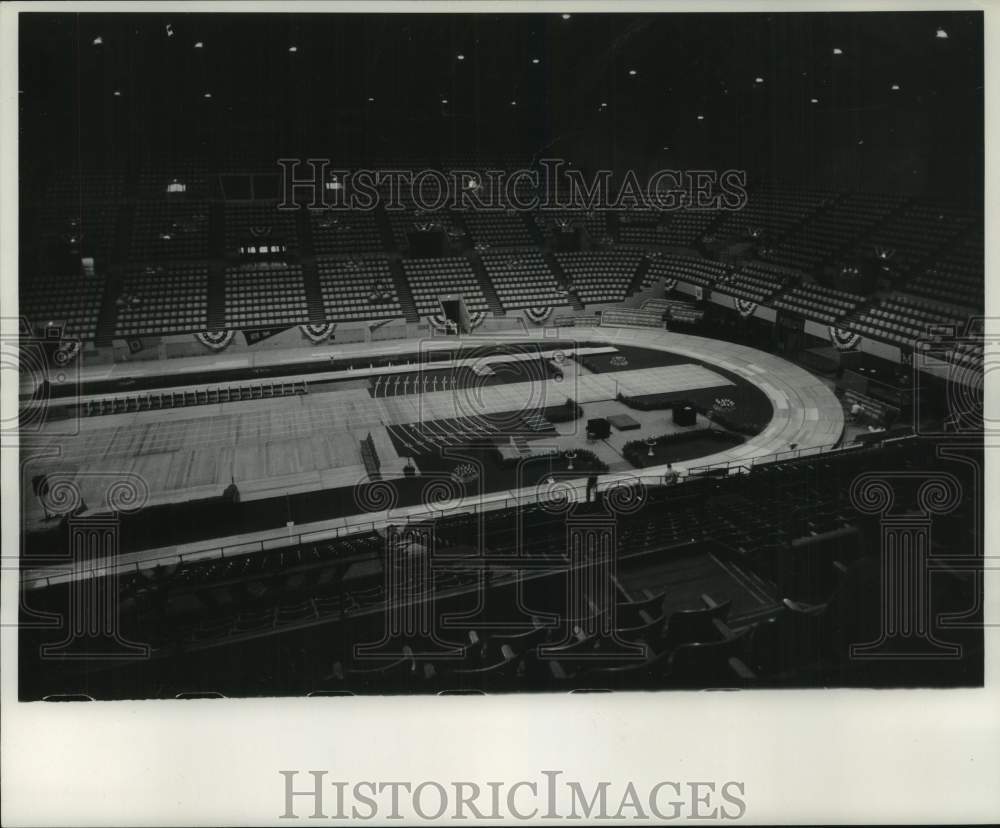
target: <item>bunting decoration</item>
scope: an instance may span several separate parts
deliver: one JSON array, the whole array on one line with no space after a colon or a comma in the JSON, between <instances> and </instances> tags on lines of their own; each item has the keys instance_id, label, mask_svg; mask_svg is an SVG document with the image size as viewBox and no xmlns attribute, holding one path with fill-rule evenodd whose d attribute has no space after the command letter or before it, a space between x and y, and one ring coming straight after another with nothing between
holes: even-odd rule
<instances>
[{"instance_id":1,"label":"bunting decoration","mask_svg":"<svg viewBox=\"0 0 1000 828\"><path fill-rule=\"evenodd\" d=\"M222 330L220 331L211 331L194 334L199 343L215 351L220 351L225 349L232 341L235 334L235 330Z\"/></svg>"},{"instance_id":2,"label":"bunting decoration","mask_svg":"<svg viewBox=\"0 0 1000 828\"><path fill-rule=\"evenodd\" d=\"M746 318L752 316L758 305L754 302L736 297L734 297L734 305L741 317Z\"/></svg>"},{"instance_id":3,"label":"bunting decoration","mask_svg":"<svg viewBox=\"0 0 1000 828\"><path fill-rule=\"evenodd\" d=\"M525 308L525 315L528 319L528 320L537 325L541 324L549 318L552 312L552 306L547 307L531 307Z\"/></svg>"},{"instance_id":4,"label":"bunting decoration","mask_svg":"<svg viewBox=\"0 0 1000 828\"><path fill-rule=\"evenodd\" d=\"M831 342L839 351L850 351L857 348L861 339L860 335L854 332L834 326L830 326L829 331Z\"/></svg>"},{"instance_id":5,"label":"bunting decoration","mask_svg":"<svg viewBox=\"0 0 1000 828\"><path fill-rule=\"evenodd\" d=\"M323 324L308 324L300 325L300 329L303 335L313 343L318 344L327 340L333 335L336 325L335 323L325 323Z\"/></svg>"}]
</instances>

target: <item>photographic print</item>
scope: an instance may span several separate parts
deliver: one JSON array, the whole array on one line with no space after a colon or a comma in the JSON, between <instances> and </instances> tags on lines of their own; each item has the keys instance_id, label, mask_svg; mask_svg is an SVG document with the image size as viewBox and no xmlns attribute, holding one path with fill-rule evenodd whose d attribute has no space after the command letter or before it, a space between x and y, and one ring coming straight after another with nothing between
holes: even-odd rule
<instances>
[{"instance_id":1,"label":"photographic print","mask_svg":"<svg viewBox=\"0 0 1000 828\"><path fill-rule=\"evenodd\" d=\"M320 13L168 11L23 11L17 17L18 243L16 318L5 320L4 361L19 402L4 424L18 458L18 531L17 696L22 702L649 691L668 699L705 689L982 688L984 681L984 446L993 435L984 410L984 363L992 345L984 298L984 31L981 11L639 13L635 12Z\"/></svg>"}]
</instances>

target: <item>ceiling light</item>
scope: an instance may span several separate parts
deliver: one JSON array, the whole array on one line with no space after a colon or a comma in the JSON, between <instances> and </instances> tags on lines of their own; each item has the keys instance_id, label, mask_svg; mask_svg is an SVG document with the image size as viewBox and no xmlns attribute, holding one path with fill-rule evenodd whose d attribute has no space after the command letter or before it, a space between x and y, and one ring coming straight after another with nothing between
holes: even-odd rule
<instances>
[{"instance_id":1,"label":"ceiling light","mask_svg":"<svg viewBox=\"0 0 1000 828\"><path fill-rule=\"evenodd\" d=\"M697 120L702 121L704 120L704 115L700 114L698 115L697 116Z\"/></svg>"},{"instance_id":2,"label":"ceiling light","mask_svg":"<svg viewBox=\"0 0 1000 828\"><path fill-rule=\"evenodd\" d=\"M561 16L563 20L568 20L571 18L571 14L567 13L563 13Z\"/></svg>"},{"instance_id":3,"label":"ceiling light","mask_svg":"<svg viewBox=\"0 0 1000 828\"><path fill-rule=\"evenodd\" d=\"M204 46L203 42L202 41L198 41L194 43L194 48L199 49L203 48Z\"/></svg>"},{"instance_id":4,"label":"ceiling light","mask_svg":"<svg viewBox=\"0 0 1000 828\"><path fill-rule=\"evenodd\" d=\"M375 98L370 96L369 98L368 96L368 102L373 103L375 102Z\"/></svg>"},{"instance_id":5,"label":"ceiling light","mask_svg":"<svg viewBox=\"0 0 1000 828\"><path fill-rule=\"evenodd\" d=\"M511 100L509 105L513 107L518 105L516 100Z\"/></svg>"},{"instance_id":6,"label":"ceiling light","mask_svg":"<svg viewBox=\"0 0 1000 828\"><path fill-rule=\"evenodd\" d=\"M118 97L122 96L121 95L121 91L119 90L114 90L113 95L113 96Z\"/></svg>"},{"instance_id":7,"label":"ceiling light","mask_svg":"<svg viewBox=\"0 0 1000 828\"><path fill-rule=\"evenodd\" d=\"M836 55L841 55L843 54L843 50L839 47L835 47L833 50L833 54Z\"/></svg>"},{"instance_id":8,"label":"ceiling light","mask_svg":"<svg viewBox=\"0 0 1000 828\"><path fill-rule=\"evenodd\" d=\"M627 73L631 76L636 76L638 71L634 69L630 69Z\"/></svg>"},{"instance_id":9,"label":"ceiling light","mask_svg":"<svg viewBox=\"0 0 1000 828\"><path fill-rule=\"evenodd\" d=\"M600 108L607 108L608 104L606 102L602 102L600 105Z\"/></svg>"},{"instance_id":10,"label":"ceiling light","mask_svg":"<svg viewBox=\"0 0 1000 828\"><path fill-rule=\"evenodd\" d=\"M816 104L819 103L819 99L814 97L815 98L811 98L810 101L812 104Z\"/></svg>"},{"instance_id":11,"label":"ceiling light","mask_svg":"<svg viewBox=\"0 0 1000 828\"><path fill-rule=\"evenodd\" d=\"M532 64L536 65L540 63L540 59L536 57L531 60Z\"/></svg>"},{"instance_id":12,"label":"ceiling light","mask_svg":"<svg viewBox=\"0 0 1000 828\"><path fill-rule=\"evenodd\" d=\"M103 38L99 35L93 39L92 44L92 45L97 46L102 45L103 43Z\"/></svg>"},{"instance_id":13,"label":"ceiling light","mask_svg":"<svg viewBox=\"0 0 1000 828\"><path fill-rule=\"evenodd\" d=\"M441 104L443 105L447 105L448 103L448 99L441 99Z\"/></svg>"},{"instance_id":14,"label":"ceiling light","mask_svg":"<svg viewBox=\"0 0 1000 828\"><path fill-rule=\"evenodd\" d=\"M205 99L209 99L212 98L212 93L210 92L205 92L203 96Z\"/></svg>"},{"instance_id":15,"label":"ceiling light","mask_svg":"<svg viewBox=\"0 0 1000 828\"><path fill-rule=\"evenodd\" d=\"M174 35L172 24L166 23L165 29L167 36L172 38Z\"/></svg>"},{"instance_id":16,"label":"ceiling light","mask_svg":"<svg viewBox=\"0 0 1000 828\"><path fill-rule=\"evenodd\" d=\"M859 139L857 143L859 144L857 145L863 145L864 143L864 139Z\"/></svg>"},{"instance_id":17,"label":"ceiling light","mask_svg":"<svg viewBox=\"0 0 1000 828\"><path fill-rule=\"evenodd\" d=\"M755 83L760 84L764 82L764 81L763 77L757 76L759 77L755 77Z\"/></svg>"},{"instance_id":18,"label":"ceiling light","mask_svg":"<svg viewBox=\"0 0 1000 828\"><path fill-rule=\"evenodd\" d=\"M670 149L670 147L668 146L664 146L662 149L665 151L669 151Z\"/></svg>"},{"instance_id":19,"label":"ceiling light","mask_svg":"<svg viewBox=\"0 0 1000 828\"><path fill-rule=\"evenodd\" d=\"M295 53L298 51L297 46L293 45L291 45L287 50L291 53Z\"/></svg>"},{"instance_id":20,"label":"ceiling light","mask_svg":"<svg viewBox=\"0 0 1000 828\"><path fill-rule=\"evenodd\" d=\"M463 54L459 54L456 56L458 61L463 61L465 60L465 55Z\"/></svg>"},{"instance_id":21,"label":"ceiling light","mask_svg":"<svg viewBox=\"0 0 1000 828\"><path fill-rule=\"evenodd\" d=\"M891 91L898 91L901 89L900 88L899 84L895 84L895 83L890 86Z\"/></svg>"},{"instance_id":22,"label":"ceiling light","mask_svg":"<svg viewBox=\"0 0 1000 828\"><path fill-rule=\"evenodd\" d=\"M941 39L948 39L949 35L948 35L947 31L939 27L936 31L936 38Z\"/></svg>"}]
</instances>

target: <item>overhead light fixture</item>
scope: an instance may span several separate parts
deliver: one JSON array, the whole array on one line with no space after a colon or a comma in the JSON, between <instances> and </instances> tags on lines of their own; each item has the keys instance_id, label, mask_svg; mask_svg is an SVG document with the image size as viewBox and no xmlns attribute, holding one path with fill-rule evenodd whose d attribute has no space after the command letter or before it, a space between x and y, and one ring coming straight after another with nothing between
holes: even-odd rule
<instances>
[{"instance_id":1,"label":"overhead light fixture","mask_svg":"<svg viewBox=\"0 0 1000 828\"><path fill-rule=\"evenodd\" d=\"M288 51L291 53L295 53L298 51L297 46L293 45L289 46Z\"/></svg>"},{"instance_id":2,"label":"overhead light fixture","mask_svg":"<svg viewBox=\"0 0 1000 828\"><path fill-rule=\"evenodd\" d=\"M114 90L113 92L113 96L118 97L120 97L122 93L121 92L120 90Z\"/></svg>"},{"instance_id":3,"label":"overhead light fixture","mask_svg":"<svg viewBox=\"0 0 1000 828\"><path fill-rule=\"evenodd\" d=\"M165 26L166 35L171 38L175 35L173 29L172 24L168 23Z\"/></svg>"},{"instance_id":4,"label":"overhead light fixture","mask_svg":"<svg viewBox=\"0 0 1000 828\"><path fill-rule=\"evenodd\" d=\"M949 35L948 35L947 31L942 28L938 28L936 31L936 38L941 39L948 39Z\"/></svg>"},{"instance_id":5,"label":"overhead light fixture","mask_svg":"<svg viewBox=\"0 0 1000 828\"><path fill-rule=\"evenodd\" d=\"M210 92L205 92L203 96L206 99L211 99L212 97L212 93Z\"/></svg>"},{"instance_id":6,"label":"overhead light fixture","mask_svg":"<svg viewBox=\"0 0 1000 828\"><path fill-rule=\"evenodd\" d=\"M759 76L755 78L755 83L758 84L762 84L764 81L763 77Z\"/></svg>"},{"instance_id":7,"label":"overhead light fixture","mask_svg":"<svg viewBox=\"0 0 1000 828\"><path fill-rule=\"evenodd\" d=\"M669 151L670 149L670 147L668 146L664 146L662 149L665 151Z\"/></svg>"},{"instance_id":8,"label":"overhead light fixture","mask_svg":"<svg viewBox=\"0 0 1000 828\"><path fill-rule=\"evenodd\" d=\"M536 57L531 60L532 64L536 65L540 63L540 59Z\"/></svg>"},{"instance_id":9,"label":"overhead light fixture","mask_svg":"<svg viewBox=\"0 0 1000 828\"><path fill-rule=\"evenodd\" d=\"M637 74L637 70L635 69L630 69L627 73L631 76L636 76Z\"/></svg>"},{"instance_id":10,"label":"overhead light fixture","mask_svg":"<svg viewBox=\"0 0 1000 828\"><path fill-rule=\"evenodd\" d=\"M899 91L900 89L900 85L895 83L890 86L891 91Z\"/></svg>"},{"instance_id":11,"label":"overhead light fixture","mask_svg":"<svg viewBox=\"0 0 1000 828\"><path fill-rule=\"evenodd\" d=\"M367 99L369 103L373 103L375 102L375 98L370 96Z\"/></svg>"},{"instance_id":12,"label":"overhead light fixture","mask_svg":"<svg viewBox=\"0 0 1000 828\"><path fill-rule=\"evenodd\" d=\"M859 145L863 145L864 143L864 139L859 139L857 143Z\"/></svg>"},{"instance_id":13,"label":"overhead light fixture","mask_svg":"<svg viewBox=\"0 0 1000 828\"><path fill-rule=\"evenodd\" d=\"M465 55L460 53L461 54L457 54L457 60L462 61L466 60L465 59Z\"/></svg>"},{"instance_id":14,"label":"overhead light fixture","mask_svg":"<svg viewBox=\"0 0 1000 828\"><path fill-rule=\"evenodd\" d=\"M202 41L199 41L195 42L194 47L196 49L200 49L204 47L204 45Z\"/></svg>"},{"instance_id":15,"label":"overhead light fixture","mask_svg":"<svg viewBox=\"0 0 1000 828\"><path fill-rule=\"evenodd\" d=\"M608 104L606 102L602 102L600 105L600 108L607 108Z\"/></svg>"},{"instance_id":16,"label":"overhead light fixture","mask_svg":"<svg viewBox=\"0 0 1000 828\"><path fill-rule=\"evenodd\" d=\"M572 17L570 13L563 13L561 16L563 20L568 20Z\"/></svg>"},{"instance_id":17,"label":"overhead light fixture","mask_svg":"<svg viewBox=\"0 0 1000 828\"><path fill-rule=\"evenodd\" d=\"M702 121L703 121L705 117L703 114L699 114L698 116L697 114L697 120Z\"/></svg>"},{"instance_id":18,"label":"overhead light fixture","mask_svg":"<svg viewBox=\"0 0 1000 828\"><path fill-rule=\"evenodd\" d=\"M441 98L441 104L443 105L447 105L448 103L448 99L443 98L442 100Z\"/></svg>"},{"instance_id":19,"label":"overhead light fixture","mask_svg":"<svg viewBox=\"0 0 1000 828\"><path fill-rule=\"evenodd\" d=\"M103 38L99 35L92 40L92 45L97 46L102 45L103 43Z\"/></svg>"},{"instance_id":20,"label":"overhead light fixture","mask_svg":"<svg viewBox=\"0 0 1000 828\"><path fill-rule=\"evenodd\" d=\"M833 52L834 55L840 55L844 54L842 49L838 47L834 47Z\"/></svg>"},{"instance_id":21,"label":"overhead light fixture","mask_svg":"<svg viewBox=\"0 0 1000 828\"><path fill-rule=\"evenodd\" d=\"M517 101L515 100L511 100L510 102L510 106L514 107L517 106Z\"/></svg>"},{"instance_id":22,"label":"overhead light fixture","mask_svg":"<svg viewBox=\"0 0 1000 828\"><path fill-rule=\"evenodd\" d=\"M815 98L811 98L810 101L812 104L816 104L819 103L819 99L814 97Z\"/></svg>"}]
</instances>

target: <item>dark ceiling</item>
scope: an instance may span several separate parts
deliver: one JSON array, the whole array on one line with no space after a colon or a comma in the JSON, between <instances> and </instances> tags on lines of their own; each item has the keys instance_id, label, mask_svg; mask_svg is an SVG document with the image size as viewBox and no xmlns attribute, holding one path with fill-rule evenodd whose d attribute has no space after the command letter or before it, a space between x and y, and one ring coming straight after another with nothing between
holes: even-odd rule
<instances>
[{"instance_id":1,"label":"dark ceiling","mask_svg":"<svg viewBox=\"0 0 1000 828\"><path fill-rule=\"evenodd\" d=\"M888 170L894 176L884 186L903 186L911 174L925 187L966 187L982 176L982 15L972 12L929 13L691 14L398 15L380 14L21 14L20 94L23 161L80 166L133 163L144 158L175 160L198 156L217 164L244 156L265 162L279 155L318 154L355 163L550 154L576 158L585 166L747 167L752 174L798 178L850 176L857 180Z\"/></svg>"}]
</instances>

